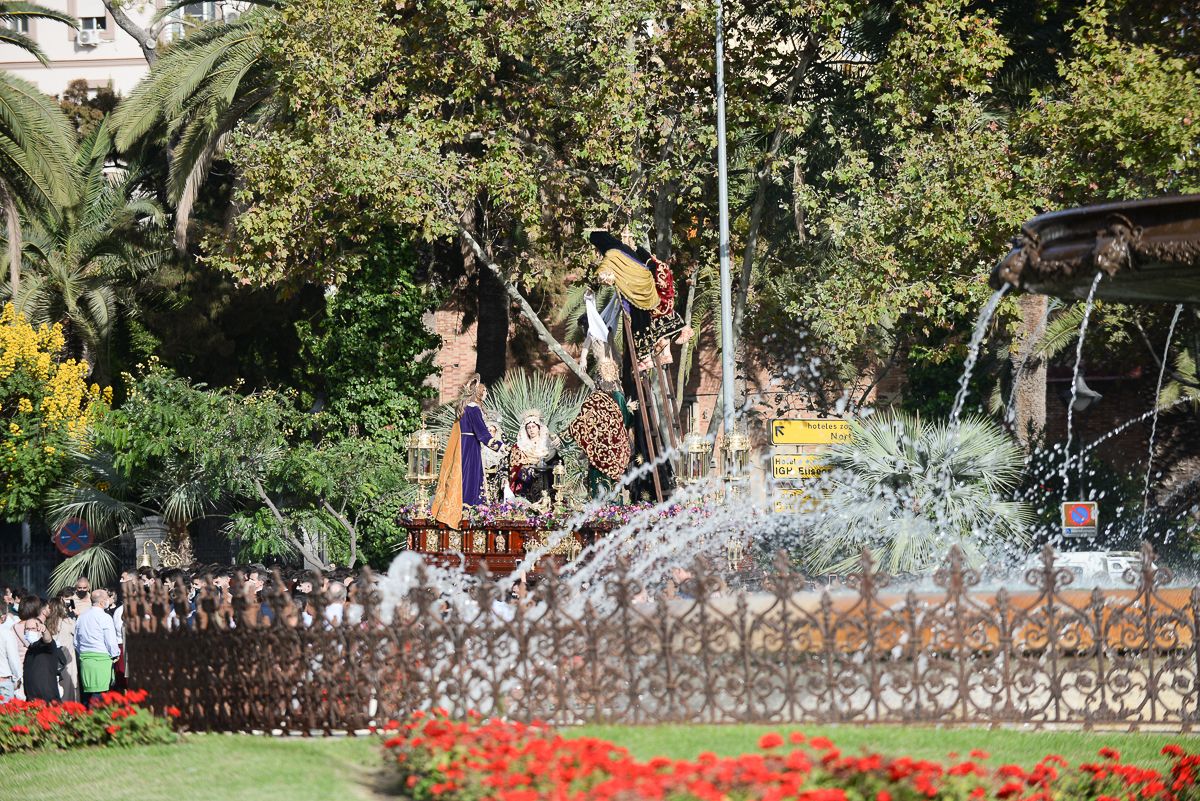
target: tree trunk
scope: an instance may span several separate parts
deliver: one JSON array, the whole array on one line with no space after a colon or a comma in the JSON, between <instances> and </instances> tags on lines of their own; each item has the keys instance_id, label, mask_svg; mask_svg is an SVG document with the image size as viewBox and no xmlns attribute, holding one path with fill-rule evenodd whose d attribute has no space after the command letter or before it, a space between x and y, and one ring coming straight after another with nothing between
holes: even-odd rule
<instances>
[{"instance_id":1,"label":"tree trunk","mask_svg":"<svg viewBox=\"0 0 1200 801\"><path fill-rule=\"evenodd\" d=\"M480 243L466 227L460 225L459 230L461 239L467 244L478 259L499 279L511 298L518 304L522 315L534 328L539 337L580 379L590 390L595 384L579 364L547 329L515 284L506 280L500 267L490 260Z\"/></svg>"},{"instance_id":2,"label":"tree trunk","mask_svg":"<svg viewBox=\"0 0 1200 801\"><path fill-rule=\"evenodd\" d=\"M1047 361L1035 352L1036 346L1045 331L1048 305L1048 299L1045 295L1023 294L1017 299L1021 317L1017 336L1019 347L1012 357L1013 377L1011 418L1014 432L1027 451L1044 429L1046 422L1046 389Z\"/></svg>"},{"instance_id":3,"label":"tree trunk","mask_svg":"<svg viewBox=\"0 0 1200 801\"><path fill-rule=\"evenodd\" d=\"M153 67L157 59L157 35L151 31L143 28L135 22L124 11L124 4L116 0L102 0L104 6L117 24L137 42L148 65Z\"/></svg>"},{"instance_id":4,"label":"tree trunk","mask_svg":"<svg viewBox=\"0 0 1200 801\"><path fill-rule=\"evenodd\" d=\"M11 189L6 186L0 186L0 203L3 207L5 217L8 252L10 266L11 301L16 308L20 286L22 244L22 235L18 210Z\"/></svg>"},{"instance_id":5,"label":"tree trunk","mask_svg":"<svg viewBox=\"0 0 1200 801\"><path fill-rule=\"evenodd\" d=\"M772 164L782 146L785 134L785 125L781 121L773 133L767 149L762 155L760 167L757 173L757 185L746 237L739 279L733 305L732 336L736 364L741 365L743 369L734 379L734 402L739 409L744 407L747 395L745 364L747 363L745 350L742 346L742 325L751 284L758 241L766 211L767 193L772 178ZM807 70L818 55L818 47L815 40L810 40L803 49L793 71L784 99L784 104L789 107L794 99ZM709 430L715 430L711 424Z\"/></svg>"},{"instance_id":6,"label":"tree trunk","mask_svg":"<svg viewBox=\"0 0 1200 801\"><path fill-rule=\"evenodd\" d=\"M486 385L493 385L505 376L507 363L507 347L510 319L509 314L511 302L503 282L490 269L481 269L478 274L477 291L476 371Z\"/></svg>"}]
</instances>

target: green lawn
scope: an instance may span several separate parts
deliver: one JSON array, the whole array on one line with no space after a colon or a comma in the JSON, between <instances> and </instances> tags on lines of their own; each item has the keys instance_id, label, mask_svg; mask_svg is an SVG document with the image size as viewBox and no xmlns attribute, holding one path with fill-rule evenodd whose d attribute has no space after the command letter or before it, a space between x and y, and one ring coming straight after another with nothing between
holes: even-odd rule
<instances>
[{"instance_id":1,"label":"green lawn","mask_svg":"<svg viewBox=\"0 0 1200 801\"><path fill-rule=\"evenodd\" d=\"M576 730L579 734L618 742L642 759L660 755L675 758L690 758L705 750L724 755L734 755L755 749L758 738L769 730L784 733L800 731L810 736L822 735L830 739L847 754L866 749L889 755L906 755L944 761L951 752L965 755L975 748L990 752L992 765L1010 762L1031 765L1048 753L1060 754L1073 762L1090 760L1103 745L1117 748L1125 759L1153 767L1166 766L1159 750L1167 743L1177 742L1189 750L1200 751L1200 736L1129 733L1085 733L1074 731L1023 731L1008 729L960 728L937 728L929 726L697 726L681 725L648 727L586 726Z\"/></svg>"},{"instance_id":2,"label":"green lawn","mask_svg":"<svg viewBox=\"0 0 1200 801\"><path fill-rule=\"evenodd\" d=\"M0 786L3 797L31 801L57 801L74 798L98 798L107 801L143 801L156 798L176 798L191 801L311 801L375 799L381 763L376 740L369 738L305 739L215 735L189 735L180 745L64 752L48 752L0 757ZM565 735L604 737L628 748L637 756L693 757L705 750L730 755L754 750L762 732L799 730L828 737L849 753L866 747L885 753L943 759L950 751L965 753L975 747L992 752L994 764L1011 761L1030 764L1046 753L1059 753L1074 761L1090 758L1102 744L1118 748L1129 759L1157 767L1162 764L1158 751L1164 743L1178 742L1191 750L1200 750L1200 737L1140 734L1096 734L885 726L866 727L661 726L655 727L586 727L564 730Z\"/></svg>"},{"instance_id":3,"label":"green lawn","mask_svg":"<svg viewBox=\"0 0 1200 801\"><path fill-rule=\"evenodd\" d=\"M371 786L381 761L374 738L280 739L242 735L194 735L175 745L0 756L0 797L25 801L62 801L66 799L102 799L106 801L148 801L152 799L176 799L183 801L349 801L374 798Z\"/></svg>"}]
</instances>

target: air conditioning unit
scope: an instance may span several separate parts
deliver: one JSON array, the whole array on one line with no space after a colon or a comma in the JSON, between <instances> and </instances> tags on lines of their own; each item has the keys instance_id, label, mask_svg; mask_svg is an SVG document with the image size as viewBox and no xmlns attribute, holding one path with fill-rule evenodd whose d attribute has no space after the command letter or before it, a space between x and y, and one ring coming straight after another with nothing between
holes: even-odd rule
<instances>
[{"instance_id":1,"label":"air conditioning unit","mask_svg":"<svg viewBox=\"0 0 1200 801\"><path fill-rule=\"evenodd\" d=\"M94 29L82 29L77 32L77 44L81 46L86 46L93 47L99 45L102 41L101 37L102 31Z\"/></svg>"}]
</instances>

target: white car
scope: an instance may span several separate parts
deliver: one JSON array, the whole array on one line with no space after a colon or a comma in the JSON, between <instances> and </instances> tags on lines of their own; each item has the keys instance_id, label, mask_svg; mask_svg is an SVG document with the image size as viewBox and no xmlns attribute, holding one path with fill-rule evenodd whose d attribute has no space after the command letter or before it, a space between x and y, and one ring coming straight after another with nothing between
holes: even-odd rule
<instances>
[{"instance_id":1,"label":"white car","mask_svg":"<svg viewBox=\"0 0 1200 801\"><path fill-rule=\"evenodd\" d=\"M1135 574L1141 569L1141 553L1134 551L1082 551L1074 552L1067 551L1055 553L1054 567L1068 569L1073 573L1075 578L1069 586L1073 588L1088 588L1099 585L1123 587L1132 587L1125 579L1125 572L1131 568ZM1022 574L1032 569L1039 569L1043 563L1040 554L1035 554L1028 557L1023 564L1021 570Z\"/></svg>"}]
</instances>

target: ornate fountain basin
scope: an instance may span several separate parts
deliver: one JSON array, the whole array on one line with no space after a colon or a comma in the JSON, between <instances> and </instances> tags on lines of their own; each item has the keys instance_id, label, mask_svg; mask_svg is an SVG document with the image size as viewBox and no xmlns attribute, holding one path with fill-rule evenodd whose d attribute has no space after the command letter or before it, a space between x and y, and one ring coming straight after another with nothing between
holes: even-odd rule
<instances>
[{"instance_id":1,"label":"ornate fountain basin","mask_svg":"<svg viewBox=\"0 0 1200 801\"><path fill-rule=\"evenodd\" d=\"M1026 221L1011 250L994 269L989 282L995 290L1007 283L1021 291L1055 296L1073 300L1086 298L1098 271L1107 274L1096 289L1096 297L1113 301L1135 303L1175 303L1200 301L1200 194L1110 203L1047 213Z\"/></svg>"}]
</instances>

